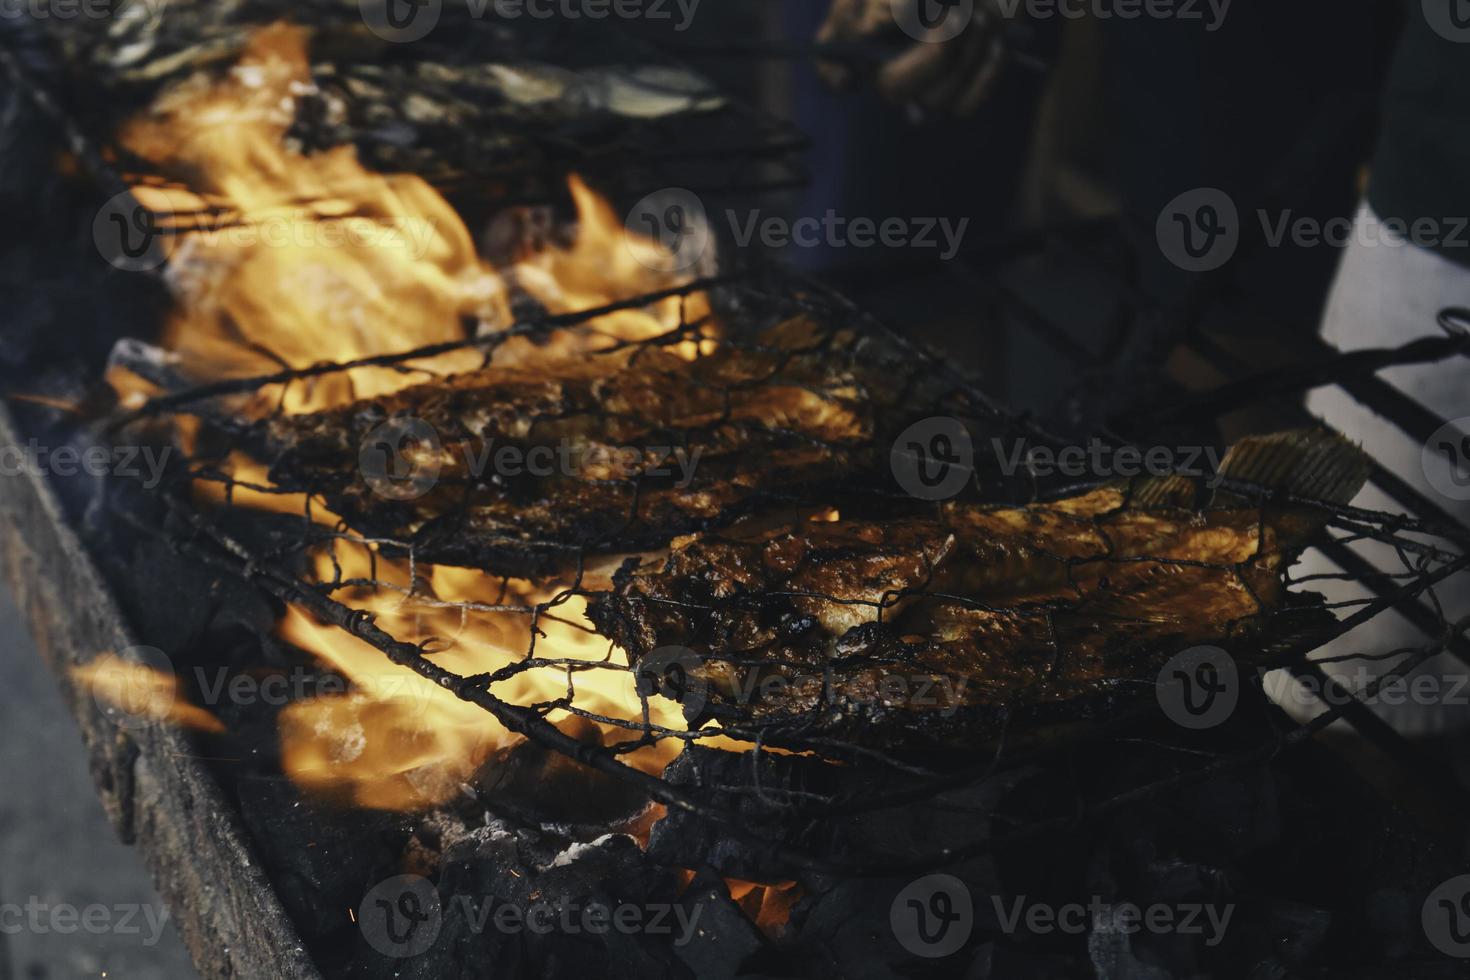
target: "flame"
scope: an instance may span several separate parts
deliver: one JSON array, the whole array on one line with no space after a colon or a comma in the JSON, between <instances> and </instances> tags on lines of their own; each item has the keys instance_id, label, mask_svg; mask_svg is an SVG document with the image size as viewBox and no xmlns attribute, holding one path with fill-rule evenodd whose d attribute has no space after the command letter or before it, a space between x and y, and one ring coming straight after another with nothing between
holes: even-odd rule
<instances>
[{"instance_id":1,"label":"flame","mask_svg":"<svg viewBox=\"0 0 1470 980\"><path fill-rule=\"evenodd\" d=\"M316 654L353 683L353 694L295 702L281 716L284 767L300 785L330 793L346 792L357 805L387 809L411 809L444 802L461 791L481 765L521 741L482 708L387 660L378 650L293 606L279 627L282 638ZM376 579L380 586L354 588L338 598L374 615L377 625L404 642L428 643L432 662L462 676L488 674L524 659L531 634L529 613L471 609L457 604L478 597L482 604L527 606L552 597L552 587L517 581L493 582L477 570L429 565L422 581L410 583L404 564L373 560L368 546L349 543L335 554L343 579ZM631 671L596 666L611 661L608 641L572 624L583 621L584 600L574 597L540 621L536 657L585 662L589 668L573 671L576 708L596 714L636 721L641 710ZM567 668L533 668L491 687L493 695L518 705L552 702L567 696ZM647 772L661 772L678 748L664 742L628 753L627 762ZM650 700L650 722L682 731L683 719L671 701ZM638 734L611 724L595 723L605 743L635 739ZM330 556L320 555L317 576L329 581L334 572ZM558 709L547 716L554 723L567 721L570 713Z\"/></svg>"},{"instance_id":2,"label":"flame","mask_svg":"<svg viewBox=\"0 0 1470 980\"><path fill-rule=\"evenodd\" d=\"M350 146L307 155L288 145L296 98L312 87L304 34L278 24L257 33L234 69L222 81L199 77L169 91L119 135L124 147L187 183L188 189L140 178L133 193L171 235L168 274L178 302L162 338L186 373L203 381L265 374L461 342L512 326L511 297L528 298L552 315L589 310L687 282L691 274L670 272L655 243L628 232L612 207L575 176L568 183L577 214L577 236L569 246L548 245L496 268L477 254L473 236L449 202L416 175L381 175L363 168ZM414 809L445 802L519 740L488 713L389 660L358 639L292 605L278 625L278 635L328 664L352 683L351 692L293 703L280 714L283 766L299 785L371 808ZM313 556L319 581L376 580L333 592L402 641L434 643L432 661L461 675L487 674L525 658L531 633L528 614L466 607L544 602L559 591L554 583L503 582L472 570L417 566L385 559L366 543L342 540ZM484 350L460 349L390 367L366 366L269 387L231 410L242 414L305 413L388 394L432 377L480 369ZM546 363L624 341L657 337L710 317L708 299L697 293L612 312L534 343L523 337L494 346L493 362ZM638 722L643 712L630 671L594 668L619 654L586 628L581 599L573 599L541 620L536 655L588 664L572 673L578 710ZM266 465L237 450L226 461L235 485L198 481L195 495L209 502L301 515L331 527L342 523L318 500L271 492ZM567 697L568 668L523 671L491 689L503 700L527 706ZM663 741L622 757L645 772L660 772L679 747ZM677 704L649 700L650 722L681 731L685 726ZM695 358L713 344L713 326L666 349ZM635 737L620 725L595 724L606 743ZM133 404L145 394L135 380L119 379L120 394ZM174 435L191 449L196 428L185 419ZM564 709L546 716L585 734Z\"/></svg>"},{"instance_id":3,"label":"flame","mask_svg":"<svg viewBox=\"0 0 1470 980\"><path fill-rule=\"evenodd\" d=\"M101 701L113 706L137 720L147 719L207 732L224 732L224 726L214 715L182 699L177 678L157 667L124 659L108 650L85 664L71 668L71 675L79 685Z\"/></svg>"},{"instance_id":4,"label":"flame","mask_svg":"<svg viewBox=\"0 0 1470 980\"><path fill-rule=\"evenodd\" d=\"M570 248L547 247L500 271L478 257L472 235L447 199L417 175L380 175L361 166L351 145L306 155L286 145L297 96L313 90L303 31L281 23L258 31L229 75L216 83L197 78L162 95L151 111L122 129L121 145L169 172L188 176L188 190L139 180L132 193L171 237L170 277L180 301L162 340L193 372L212 378L259 375L452 343L510 327L511 284L553 314L593 309L618 299L653 292L688 278L657 269L657 245L627 232L611 207L574 176L569 188L578 213L578 237ZM262 391L259 405L296 414L390 393L434 375L475 370L483 362L480 350L463 349L409 362L410 371L369 366L292 384L283 396L274 388ZM564 335L555 354L583 353L588 346L654 337L709 312L703 296L599 316L576 344ZM550 356L544 348L505 343L498 357Z\"/></svg>"}]
</instances>

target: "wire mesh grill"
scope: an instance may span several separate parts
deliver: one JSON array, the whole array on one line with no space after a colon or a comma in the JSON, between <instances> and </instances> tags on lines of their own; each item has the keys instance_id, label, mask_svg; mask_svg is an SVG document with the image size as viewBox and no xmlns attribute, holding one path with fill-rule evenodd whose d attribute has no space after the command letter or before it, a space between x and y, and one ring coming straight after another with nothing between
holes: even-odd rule
<instances>
[{"instance_id":1,"label":"wire mesh grill","mask_svg":"<svg viewBox=\"0 0 1470 980\"><path fill-rule=\"evenodd\" d=\"M844 678L898 669L931 677L944 671L899 647L887 657L868 649L815 666L823 681L803 712L761 715L711 686L669 685L666 663L619 653L583 616L584 603L606 601L617 589L614 569L633 550L650 563L667 559L661 547L619 547L621 526L554 542L556 558L527 580L477 560L482 585L471 598L435 589L435 541L322 517L322 507L341 498L341 484L279 486L216 442L200 437L187 469L163 489L170 507L191 531L184 546L203 559L230 567L494 718L504 729L639 787L654 801L715 822L735 837L759 837L727 802L734 790L795 821L890 807L933 798L1067 750L1077 739L1124 738L1131 723L1154 712L1155 675L1164 658L1179 651L1181 637L1150 622L1146 604L1088 623L1089 630L1137 631L1148 653L1044 721L1086 722L1040 742L1024 736L1034 721L1008 701L1024 683L986 702L984 726L961 714L970 739L964 751L943 759L907 750L903 740L860 737L872 715L854 711ZM863 406L875 393L853 379L882 380L885 403L832 469L798 490L773 486L751 497L746 520L807 534L832 511L880 529L933 520L940 506L905 495L887 478L893 434L911 421L940 415L964 418L980 437L969 494L1019 505L1074 499L1102 485L1060 486L1007 476L986 446L990 437L1059 446L1060 438L995 407L937 356L903 341L821 286L783 277L703 281L579 314L533 319L506 332L447 345L204 385L157 397L124 424L143 425L165 416L188 415L264 455L281 414L242 419L244 405L280 405L282 388L370 370L411 369L450 349L479 351L491 373L502 358L541 357L536 369L555 375L551 350L574 350L579 361L612 358L604 383L684 345L687 358L660 378L730 379L708 366L751 357L762 367L717 392L723 412L671 434L667 414L633 419L632 430L686 446L711 445L732 404L781 404L779 392L796 387L822 405ZM1227 480L1221 485L1257 514L1241 528L1257 545L1238 560L1201 560L1173 552L1105 547L1059 557L1065 583L1050 597L1030 602L949 592L920 569L909 579L871 594L788 590L777 581L683 613L707 616L722 603L796 602L816 619L835 610L876 624L919 602L991 618L1033 638L1038 678L1075 658L1082 633L1058 625L1077 612L1082 580L1100 569L1120 580L1139 570L1185 583L1164 601L1187 602L1192 593L1237 589L1257 604L1247 615L1233 615L1216 638L1252 666L1314 671L1347 661L1372 666L1373 680L1353 696L1367 700L1447 648L1465 660L1464 627L1440 603L1437 590L1469 564L1465 528ZM1259 761L1365 708L1350 696L1303 724L1266 723L1248 745L1207 752L1182 747L1180 769L1114 799L1080 800L1078 811L996 836L947 844L931 854L837 856L766 840L761 845L796 866L865 873L943 865L1229 768ZM1373 541L1394 555L1399 567L1389 573L1356 569L1292 579L1289 562L1266 571L1257 563L1275 512L1315 514L1333 550ZM1414 609L1431 640L1420 648L1359 651L1313 662L1310 653L1393 607ZM752 781L747 787L694 786L659 775L680 748L698 742L745 753ZM694 317L658 337L628 340L607 331L607 314L701 292L710 294L714 315ZM535 484L537 494L590 501L624 488L635 513L655 482L641 474L615 481L560 474ZM705 647L683 669L773 672L814 668L811 661L784 662L765 653ZM816 789L810 780L762 782L763 765L795 752L841 765L842 779ZM828 454L834 444L751 415L735 431L762 430L761 456L799 444ZM1070 521L1106 543L1109 529L1146 510L1125 489L1111 506ZM443 666L458 644L487 633L499 637L495 655L473 672ZM695 694L724 712L718 725L691 726L668 709ZM670 530L710 543L729 536L733 511ZM609 432L630 419L592 406L578 431ZM806 324L798 352L771 343L770 329L795 320ZM263 495L301 501L299 519L257 511ZM621 713L588 691L608 678L630 698ZM1331 584L1355 586L1359 594L1318 605L1301 596ZM462 518L478 481L470 479L448 511ZM573 716L606 731L603 740L574 736ZM562 641L578 634L597 651L568 655ZM847 727L816 723L833 712L848 717ZM359 406L350 413L379 423L385 416ZM202 508L188 491L213 486ZM264 538L247 529L264 521L274 529ZM1258 594L1279 585L1285 593L1273 601ZM1246 670L1246 684L1259 690L1259 673ZM329 458L340 479L346 456ZM912 547L900 556L924 564Z\"/></svg>"}]
</instances>

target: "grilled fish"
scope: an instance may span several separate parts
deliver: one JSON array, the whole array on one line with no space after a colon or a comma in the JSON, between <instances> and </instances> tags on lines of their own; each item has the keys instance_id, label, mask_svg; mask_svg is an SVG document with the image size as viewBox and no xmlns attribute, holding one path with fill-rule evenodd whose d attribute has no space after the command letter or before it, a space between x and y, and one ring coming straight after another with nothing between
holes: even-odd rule
<instances>
[{"instance_id":1,"label":"grilled fish","mask_svg":"<svg viewBox=\"0 0 1470 980\"><path fill-rule=\"evenodd\" d=\"M655 673L666 650L688 650L676 688L690 716L713 716L734 729L759 727L769 740L820 734L868 744L954 743L1012 728L1068 720L1132 687L1152 690L1158 670L1170 657L1196 645L1216 644L1258 663L1334 620L1314 598L1287 591L1282 574L1325 521L1320 510L1301 505L1263 505L1222 490L1197 509L1195 482L1177 477L1103 487L1072 499L1015 507L950 502L933 515L882 522L852 520L738 524L723 532L681 538L661 563L628 562L588 611L595 626ZM1222 463L1220 477L1326 503L1347 503L1367 479L1364 454L1334 434L1315 429L1250 439L1237 444Z\"/></svg>"},{"instance_id":2,"label":"grilled fish","mask_svg":"<svg viewBox=\"0 0 1470 980\"><path fill-rule=\"evenodd\" d=\"M527 367L495 367L319 414L269 420L267 441L276 454L271 477L281 488L319 493L348 524L364 533L412 545L421 560L476 566L511 575L541 574L574 552L658 549L678 534L723 525L756 507L821 495L876 465L880 419L899 421L933 412L909 405L913 370L870 359L855 334L822 332L806 319L795 319L771 328L744 347L728 345L691 362L662 349L647 347ZM359 466L365 445L389 422L411 424L412 445L400 448L409 494L399 495ZM413 473L431 477L415 485Z\"/></svg>"}]
</instances>

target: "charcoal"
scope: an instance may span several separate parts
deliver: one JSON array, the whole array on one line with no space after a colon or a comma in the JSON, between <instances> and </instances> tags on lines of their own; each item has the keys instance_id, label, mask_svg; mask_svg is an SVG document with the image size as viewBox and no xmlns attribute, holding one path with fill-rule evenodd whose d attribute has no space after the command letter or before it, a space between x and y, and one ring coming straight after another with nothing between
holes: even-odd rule
<instances>
[{"instance_id":1,"label":"charcoal","mask_svg":"<svg viewBox=\"0 0 1470 980\"><path fill-rule=\"evenodd\" d=\"M497 812L509 812L530 823L580 824L607 827L635 818L649 803L644 792L627 782L584 766L565 755L528 739L486 761L471 780L477 794L494 801ZM575 715L558 726L583 742L602 744L597 725Z\"/></svg>"},{"instance_id":2,"label":"charcoal","mask_svg":"<svg viewBox=\"0 0 1470 980\"><path fill-rule=\"evenodd\" d=\"M611 929L595 934L582 928L581 912L594 904L613 911L620 906L673 906L677 901L677 881L670 872L650 866L631 838L612 835L590 844L573 843L556 852L565 839L524 830L514 832L498 822L475 831L448 847L437 886L443 908L441 932L431 949L412 959L392 962L360 947L356 962L367 976L398 976L415 980L448 980L494 976L555 976L594 975L615 978L688 978L694 976L673 954L669 935ZM517 909L522 917L541 902L551 907L536 931L505 914L498 926L496 916L504 906ZM680 926L671 914L666 919L678 936Z\"/></svg>"},{"instance_id":3,"label":"charcoal","mask_svg":"<svg viewBox=\"0 0 1470 980\"><path fill-rule=\"evenodd\" d=\"M696 876L681 898L682 904L690 910L691 920L699 923L688 944L676 947L675 952L700 980L730 980L743 974L743 963L768 945L739 905L732 900L725 883L713 876L703 873Z\"/></svg>"},{"instance_id":4,"label":"charcoal","mask_svg":"<svg viewBox=\"0 0 1470 980\"><path fill-rule=\"evenodd\" d=\"M326 962L332 962L337 952L352 943L356 929L347 911L356 908L363 895L380 880L400 872L405 846L416 822L411 816L381 811L332 806L316 801L284 778L248 778L235 783L236 798L247 829L284 907L313 951Z\"/></svg>"},{"instance_id":5,"label":"charcoal","mask_svg":"<svg viewBox=\"0 0 1470 980\"><path fill-rule=\"evenodd\" d=\"M712 792L715 804L737 813L740 825L766 843L802 844L800 829L783 823L783 814L751 792L738 792L739 788L751 786L752 766L759 767L761 786L777 796L783 790L813 791L830 779L829 767L795 757L730 753L691 745L665 770L665 778L674 785L710 792L715 787L733 787L737 792ZM750 880L780 880L790 877L791 869L770 853L770 848L731 835L724 827L683 812L674 808L654 826L648 852L651 860L680 867L709 867L720 874Z\"/></svg>"}]
</instances>

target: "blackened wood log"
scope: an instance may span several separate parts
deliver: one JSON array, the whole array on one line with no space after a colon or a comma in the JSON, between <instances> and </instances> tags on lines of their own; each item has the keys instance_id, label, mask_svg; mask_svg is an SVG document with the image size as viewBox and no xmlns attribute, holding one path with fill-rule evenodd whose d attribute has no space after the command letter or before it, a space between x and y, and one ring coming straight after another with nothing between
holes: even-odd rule
<instances>
[{"instance_id":1,"label":"blackened wood log","mask_svg":"<svg viewBox=\"0 0 1470 980\"><path fill-rule=\"evenodd\" d=\"M0 570L79 727L104 807L123 842L137 845L201 976L209 980L267 977L282 980L319 980L319 976L247 841L238 819L182 731L159 725L123 730L106 716L91 696L72 681L71 669L104 651L121 651L136 643L86 551L64 518L60 504L43 476L24 473L0 479ZM0 405L0 445L20 442L9 413Z\"/></svg>"}]
</instances>

